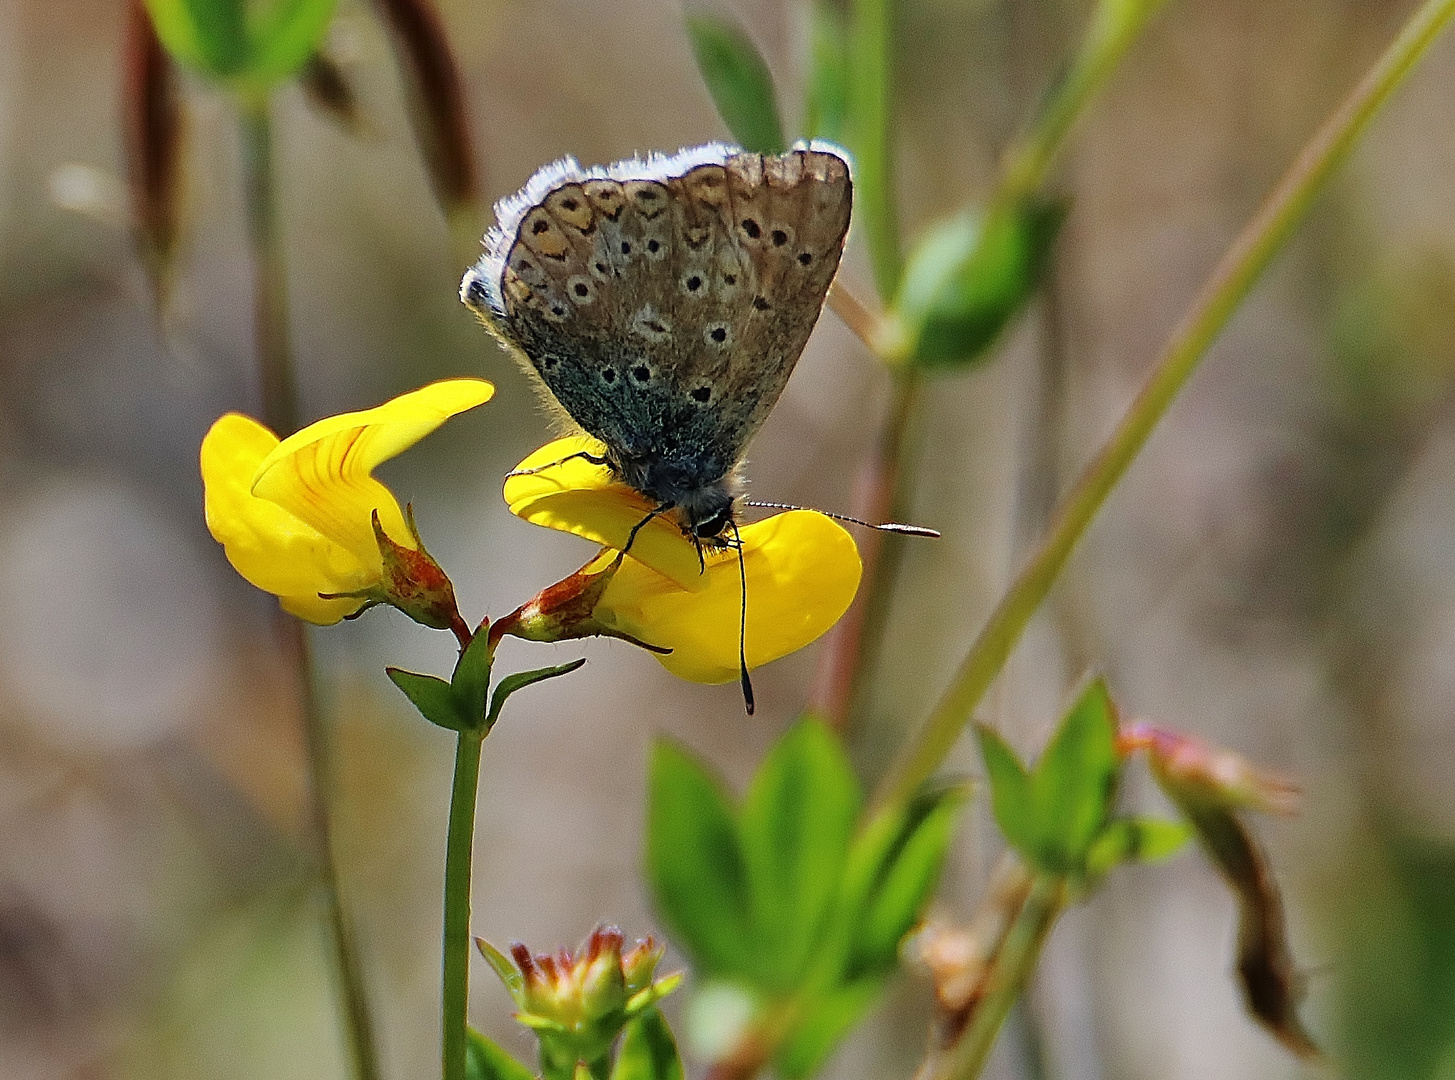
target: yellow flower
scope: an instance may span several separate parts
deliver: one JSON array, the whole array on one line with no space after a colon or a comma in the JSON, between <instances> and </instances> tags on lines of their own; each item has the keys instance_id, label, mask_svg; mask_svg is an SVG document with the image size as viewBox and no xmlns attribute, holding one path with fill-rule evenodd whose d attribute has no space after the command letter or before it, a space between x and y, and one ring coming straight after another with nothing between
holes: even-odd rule
<instances>
[{"instance_id":1,"label":"yellow flower","mask_svg":"<svg viewBox=\"0 0 1455 1080\"><path fill-rule=\"evenodd\" d=\"M395 498L371 473L377 465L407 449L452 416L488 401L495 391L487 381L454 378L431 384L372 409L325 418L282 440L258 422L235 412L219 418L204 439L200 453L207 524L235 569L254 586L277 595L284 610L317 624L332 624L374 603L392 599L383 588L386 566L381 547L406 556L423 548ZM390 543L384 545L375 532L375 521Z\"/></svg>"},{"instance_id":2,"label":"yellow flower","mask_svg":"<svg viewBox=\"0 0 1455 1080\"><path fill-rule=\"evenodd\" d=\"M551 466L538 473L508 477L504 494L511 511L529 521L582 536L609 549L573 576L581 585L555 598L550 590L517 613L521 625L501 631L539 639L605 633L666 650L656 656L669 671L691 681L720 684L739 677L739 632L742 595L737 550L707 551L703 570L695 545L665 514L640 529L628 553L593 602L589 618L565 605L611 570L632 529L654 508L649 499L612 479L607 469L580 458L552 466L574 452L600 453L600 444L578 437L555 441L523 460L516 471ZM799 509L740 527L747 600L746 626L742 643L750 670L804 647L834 625L854 599L863 567L850 534L824 514ZM553 610L567 616L553 621Z\"/></svg>"}]
</instances>

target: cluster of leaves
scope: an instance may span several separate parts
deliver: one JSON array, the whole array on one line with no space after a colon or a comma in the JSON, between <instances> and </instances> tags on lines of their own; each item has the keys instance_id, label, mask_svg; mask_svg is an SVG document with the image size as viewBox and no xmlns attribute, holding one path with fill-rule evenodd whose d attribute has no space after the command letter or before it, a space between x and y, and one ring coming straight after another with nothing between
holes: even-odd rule
<instances>
[{"instance_id":1,"label":"cluster of leaves","mask_svg":"<svg viewBox=\"0 0 1455 1080\"><path fill-rule=\"evenodd\" d=\"M962 369L986 360L1000 334L1029 301L1039 283L1064 216L1064 205L1032 193L1003 191L984 206L959 210L927 228L900 268L899 252L872 250L890 243L897 231L891 221L876 228L872 219L864 224L875 263L894 268L875 275L887 308L874 346L882 357L896 366L935 370ZM869 165L882 157L884 89L878 85L888 78L882 56L857 45L857 35L833 4L814 4L813 38L803 115L807 137L846 142L855 156L860 217L893 215L892 201L880 190L888 178ZM720 15L691 14L686 21L700 71L724 122L743 148L767 155L788 149L771 70L743 28Z\"/></svg>"},{"instance_id":2,"label":"cluster of leaves","mask_svg":"<svg viewBox=\"0 0 1455 1080\"><path fill-rule=\"evenodd\" d=\"M771 750L738 805L711 769L680 747L667 741L657 744L650 765L646 868L658 911L701 979L715 985L704 996L718 1002L717 1019L735 1011L721 1006L736 996L744 1032L750 1029L780 1075L794 1079L813 1072L872 1003L895 968L900 941L915 924L936 883L967 790L961 785L923 792L908 804L866 814L862 792L839 741L820 721L804 717ZM740 1031L705 1031L705 1040L726 1047L737 1041Z\"/></svg>"}]
</instances>

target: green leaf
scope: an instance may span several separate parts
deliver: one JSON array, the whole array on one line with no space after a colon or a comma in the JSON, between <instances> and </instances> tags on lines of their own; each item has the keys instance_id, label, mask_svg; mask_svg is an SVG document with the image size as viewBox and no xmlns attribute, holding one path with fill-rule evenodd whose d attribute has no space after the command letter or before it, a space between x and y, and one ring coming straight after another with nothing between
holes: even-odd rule
<instances>
[{"instance_id":1,"label":"green leaf","mask_svg":"<svg viewBox=\"0 0 1455 1080\"><path fill-rule=\"evenodd\" d=\"M982 360L1009 321L1026 305L1038 284L1065 215L1064 204L1035 199L992 213L989 219L969 210L931 229L911 253L893 305L903 339L900 349L913 364L928 367L964 367Z\"/></svg>"},{"instance_id":2,"label":"green leaf","mask_svg":"<svg viewBox=\"0 0 1455 1080\"><path fill-rule=\"evenodd\" d=\"M467 1080L534 1080L534 1073L496 1043L472 1028L467 1028L466 1073Z\"/></svg>"},{"instance_id":3,"label":"green leaf","mask_svg":"<svg viewBox=\"0 0 1455 1080\"><path fill-rule=\"evenodd\" d=\"M160 39L169 52L181 62L215 77L224 78L236 73L245 65L248 48L243 0L146 0L146 5Z\"/></svg>"},{"instance_id":4,"label":"green leaf","mask_svg":"<svg viewBox=\"0 0 1455 1080\"><path fill-rule=\"evenodd\" d=\"M1113 820L1101 833L1089 848L1086 860L1087 875L1093 878L1099 878L1122 863L1133 861L1149 863L1163 860L1177 853L1192 835L1191 827L1179 821L1150 818Z\"/></svg>"},{"instance_id":5,"label":"green leaf","mask_svg":"<svg viewBox=\"0 0 1455 1080\"><path fill-rule=\"evenodd\" d=\"M912 930L935 889L958 818L971 793L967 785L924 792L911 802L891 843L885 848L869 889L865 894L854 931L846 971L849 980L866 975L886 974L895 968L900 941Z\"/></svg>"},{"instance_id":6,"label":"green leaf","mask_svg":"<svg viewBox=\"0 0 1455 1080\"><path fill-rule=\"evenodd\" d=\"M335 0L145 0L163 44L179 60L216 79L249 82L266 87L296 73L320 45L334 9Z\"/></svg>"},{"instance_id":7,"label":"green leaf","mask_svg":"<svg viewBox=\"0 0 1455 1080\"><path fill-rule=\"evenodd\" d=\"M872 1006L882 991L887 979L881 975L857 980L845 986L838 987L815 1000L803 1020L780 1048L774 1060L775 1071L786 1080L798 1080L816 1073L842 1040Z\"/></svg>"},{"instance_id":8,"label":"green leaf","mask_svg":"<svg viewBox=\"0 0 1455 1080\"><path fill-rule=\"evenodd\" d=\"M1018 757L998 733L984 725L976 724L975 728L991 789L992 805L997 824L1008 843L1023 854L1035 849L1038 836L1029 777Z\"/></svg>"},{"instance_id":9,"label":"green leaf","mask_svg":"<svg viewBox=\"0 0 1455 1080\"><path fill-rule=\"evenodd\" d=\"M502 679L496 686L484 724L484 730L487 734L497 720L506 701L513 693L528 686L573 672L585 664L585 658L581 658L569 663L512 674Z\"/></svg>"},{"instance_id":10,"label":"green leaf","mask_svg":"<svg viewBox=\"0 0 1455 1080\"><path fill-rule=\"evenodd\" d=\"M1078 874L1084 871L1088 851L1111 817L1120 763L1115 744L1117 725L1115 710L1102 679L1092 681L1074 704L1029 776L1039 845L1033 860L1040 868L1053 873Z\"/></svg>"},{"instance_id":11,"label":"green leaf","mask_svg":"<svg viewBox=\"0 0 1455 1080\"><path fill-rule=\"evenodd\" d=\"M815 0L810 9L810 71L806 89L805 128L810 138L827 140L838 143L844 141L848 94L847 30L843 16L839 9L825 0Z\"/></svg>"},{"instance_id":12,"label":"green leaf","mask_svg":"<svg viewBox=\"0 0 1455 1080\"><path fill-rule=\"evenodd\" d=\"M646 849L647 873L657 909L677 941L705 976L743 976L756 986L756 972L773 961L755 948L747 925L748 897L746 871L729 798L717 778L684 750L665 740L655 744L649 768Z\"/></svg>"},{"instance_id":13,"label":"green leaf","mask_svg":"<svg viewBox=\"0 0 1455 1080\"><path fill-rule=\"evenodd\" d=\"M794 725L774 747L752 781L743 804L739 826L758 947L775 956L771 971L781 989L791 988L811 956L845 862L861 802L858 783L838 738L819 720L806 718Z\"/></svg>"},{"instance_id":14,"label":"green leaf","mask_svg":"<svg viewBox=\"0 0 1455 1080\"><path fill-rule=\"evenodd\" d=\"M432 723L452 731L461 731L467 723L458 711L450 683L435 676L415 673L388 666L386 673L393 683L401 689L420 713Z\"/></svg>"},{"instance_id":15,"label":"green leaf","mask_svg":"<svg viewBox=\"0 0 1455 1080\"><path fill-rule=\"evenodd\" d=\"M650 1009L628 1024L611 1076L611 1080L683 1080L684 1073L673 1034L658 1009Z\"/></svg>"},{"instance_id":16,"label":"green leaf","mask_svg":"<svg viewBox=\"0 0 1455 1080\"><path fill-rule=\"evenodd\" d=\"M295 74L321 45L335 6L335 0L273 0L269 3L254 5L259 9L252 27L252 48L247 74L252 79L265 84L275 83Z\"/></svg>"},{"instance_id":17,"label":"green leaf","mask_svg":"<svg viewBox=\"0 0 1455 1080\"><path fill-rule=\"evenodd\" d=\"M485 939L476 937L474 942L484 958L512 996L518 999L524 987L524 980L520 971L508 957Z\"/></svg>"},{"instance_id":18,"label":"green leaf","mask_svg":"<svg viewBox=\"0 0 1455 1080\"><path fill-rule=\"evenodd\" d=\"M460 654L451 677L451 685L457 712L471 727L484 726L487 714L487 699L492 662L492 654L487 633L481 632L474 635L465 650Z\"/></svg>"},{"instance_id":19,"label":"green leaf","mask_svg":"<svg viewBox=\"0 0 1455 1080\"><path fill-rule=\"evenodd\" d=\"M686 15L686 26L699 69L721 117L735 138L745 150L765 154L779 154L787 149L770 70L753 42L740 26L724 17L700 13Z\"/></svg>"}]
</instances>

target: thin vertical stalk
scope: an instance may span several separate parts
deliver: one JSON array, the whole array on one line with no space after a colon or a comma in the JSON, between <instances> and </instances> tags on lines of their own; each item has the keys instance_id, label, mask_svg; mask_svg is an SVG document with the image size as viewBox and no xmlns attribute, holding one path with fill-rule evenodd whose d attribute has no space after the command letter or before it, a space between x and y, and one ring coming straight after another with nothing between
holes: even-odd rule
<instances>
[{"instance_id":1,"label":"thin vertical stalk","mask_svg":"<svg viewBox=\"0 0 1455 1080\"><path fill-rule=\"evenodd\" d=\"M1087 466L1060 508L1043 543L1001 600L923 727L879 787L876 798L881 805L903 800L934 772L955 742L1084 533L1216 337L1303 216L1333 170L1344 161L1372 119L1455 14L1455 0L1426 0L1388 49L1311 140L1217 266L1187 316L1174 331L1150 377L1107 442Z\"/></svg>"},{"instance_id":2,"label":"thin vertical stalk","mask_svg":"<svg viewBox=\"0 0 1455 1080\"><path fill-rule=\"evenodd\" d=\"M474 824L483 735L462 730L458 735L448 824L444 894L442 1005L442 1075L445 1080L466 1080L468 974L470 955L470 901Z\"/></svg>"},{"instance_id":3,"label":"thin vertical stalk","mask_svg":"<svg viewBox=\"0 0 1455 1080\"><path fill-rule=\"evenodd\" d=\"M892 56L892 26L893 4L890 0L851 0L849 33L850 80L848 90L848 126L855 167L856 218L863 228L878 293L883 301L892 296L898 283L901 253L893 185L893 158L891 147Z\"/></svg>"},{"instance_id":4,"label":"thin vertical stalk","mask_svg":"<svg viewBox=\"0 0 1455 1080\"><path fill-rule=\"evenodd\" d=\"M247 222L255 272L254 327L263 414L271 429L284 436L298 428L299 412L289 340L285 265L278 218L273 162L273 138L267 98L259 97L242 102L242 144ZM295 618L284 616L280 621L280 640L295 669L305 738L311 820L346 1027L346 1039L356 1080L379 1080L381 1074L356 937L342 902L330 811L331 757L323 715L318 703L310 644L306 628Z\"/></svg>"}]
</instances>

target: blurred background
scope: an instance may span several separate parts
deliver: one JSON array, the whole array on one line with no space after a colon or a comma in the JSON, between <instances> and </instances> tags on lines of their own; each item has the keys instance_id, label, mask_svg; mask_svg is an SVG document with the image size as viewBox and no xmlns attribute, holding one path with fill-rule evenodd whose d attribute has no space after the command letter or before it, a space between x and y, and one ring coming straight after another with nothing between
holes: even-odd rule
<instances>
[{"instance_id":1,"label":"blurred background","mask_svg":"<svg viewBox=\"0 0 1455 1080\"><path fill-rule=\"evenodd\" d=\"M196 447L220 412L257 409L235 111L202 83L189 80L188 233L166 330L128 233L118 94L124 6L112 0L0 0L0 1078L342 1077L344 1068L307 835L301 729L272 632L273 603L234 575L203 524ZM1195 733L1301 779L1303 816L1258 824L1286 891L1295 947L1308 973L1308 1022L1359 1077L1455 1076L1455 475L1455 41L1443 41L1415 74L1223 337L1111 502L991 698L985 715L1034 752L1085 669L1103 669L1128 715ZM849 736L857 762L872 777L927 708L1040 527L1046 507L1118 417L1215 260L1296 151L1414 8L1411 0L1172 0L1074 134L1056 179L1072 206L1049 286L983 369L930 382L921 414L912 519L946 535L909 548L871 702ZM351 139L287 88L274 106L292 318L305 417L364 407L444 375L491 377L500 393L383 470L455 582L467 618L501 615L589 558L589 546L512 519L499 497L501 476L548 434L526 381L455 298L465 260L429 194L385 34L363 0L341 0L330 45L360 90L367 131ZM604 918L639 936L657 928L638 878L645 750L663 732L688 743L739 785L806 698L814 648L758 673L759 715L745 719L736 689L675 682L646 654L614 641L540 647L514 642L501 651L509 669L589 656L583 672L520 694L486 745L478 820L474 931L498 943L573 944ZM1058 928L1028 1006L1003 1038L996 1076L1208 1080L1301 1075L1302 1069L1244 1016L1231 975L1234 906L1208 864L1190 853L1165 866L1124 869ZM454 643L386 611L315 635L338 760L338 826L345 895L359 922L389 1076L428 1076L436 1067L442 857L452 738L414 716L381 668L449 669ZM462 66L487 198L509 195L540 165L566 152L592 163L726 136L696 72L675 0L440 0ZM1089 5L1051 0L906 0L898 6L898 182L906 234L989 193L998 156L1080 33ZM886 374L830 313L751 453L749 474L758 497L847 510L888 392ZM924 1045L930 989L911 973L828 1067L831 1077L908 1077ZM794 128L809 23L797 3L742 0L728 5L769 57ZM941 907L967 919L996 853L980 804L946 871ZM520 1053L531 1045L487 969L477 965L471 1008L478 1026ZM844 280L870 293L865 255L852 240ZM1134 784L1128 802L1155 808L1151 784ZM965 746L952 767L978 771Z\"/></svg>"}]
</instances>

